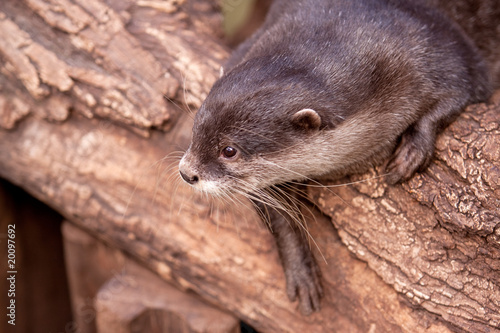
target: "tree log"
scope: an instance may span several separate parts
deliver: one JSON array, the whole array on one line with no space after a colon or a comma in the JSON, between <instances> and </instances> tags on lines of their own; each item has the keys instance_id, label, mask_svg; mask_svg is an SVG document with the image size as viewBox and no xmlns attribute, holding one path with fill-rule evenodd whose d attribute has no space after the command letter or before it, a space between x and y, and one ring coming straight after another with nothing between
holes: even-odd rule
<instances>
[{"instance_id":1,"label":"tree log","mask_svg":"<svg viewBox=\"0 0 500 333\"><path fill-rule=\"evenodd\" d=\"M493 105L477 105L469 107L437 140L435 159L429 168L401 186L392 187L377 179L366 181L367 175L352 177L349 181L353 185L329 189L314 189L310 191L312 201L316 202L324 213L330 216L338 230L343 243L359 258L364 261L387 283L406 296L408 300L470 332L491 332L493 328L500 329L500 113L499 92Z\"/></svg>"},{"instance_id":2,"label":"tree log","mask_svg":"<svg viewBox=\"0 0 500 333\"><path fill-rule=\"evenodd\" d=\"M488 105L472 106L438 138L436 157L428 170L402 185L390 187L373 174L353 176L349 181L368 180L337 188L309 190L311 200L333 221L340 238L326 217L311 208L315 216L309 227L323 274L326 293L321 312L304 318L286 297L284 277L271 236L245 202L214 202L193 192L179 181L175 167L181 150L187 147L192 120L188 109L196 109L206 95L228 53L220 38L218 8L215 1L199 0L154 1L54 0L3 0L0 9L0 176L22 187L63 214L69 220L137 258L163 278L181 288L193 290L204 299L230 311L262 331L315 332L448 332L453 331L500 332L500 211L500 94Z\"/></svg>"}]
</instances>

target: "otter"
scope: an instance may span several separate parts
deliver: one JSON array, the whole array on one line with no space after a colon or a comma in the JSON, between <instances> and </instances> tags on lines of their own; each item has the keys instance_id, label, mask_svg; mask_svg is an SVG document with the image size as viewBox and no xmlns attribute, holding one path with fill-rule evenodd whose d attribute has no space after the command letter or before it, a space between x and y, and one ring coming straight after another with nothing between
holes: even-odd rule
<instances>
[{"instance_id":1,"label":"otter","mask_svg":"<svg viewBox=\"0 0 500 333\"><path fill-rule=\"evenodd\" d=\"M433 0L365 0L351 1L329 0L276 0L272 4L263 26L235 50L224 68L224 73L215 84L195 116L191 143L179 164L180 177L194 188L218 196L226 196L238 193L246 195L269 226L276 241L286 278L288 296L292 302L298 297L301 312L306 315L319 310L322 294L321 273L311 252L298 216L292 212L297 209L301 182L326 176L340 177L363 171L386 162L387 182L394 184L408 179L428 164L432 157L437 133L469 104L484 101L491 95L492 85L485 56L459 24Z\"/></svg>"}]
</instances>

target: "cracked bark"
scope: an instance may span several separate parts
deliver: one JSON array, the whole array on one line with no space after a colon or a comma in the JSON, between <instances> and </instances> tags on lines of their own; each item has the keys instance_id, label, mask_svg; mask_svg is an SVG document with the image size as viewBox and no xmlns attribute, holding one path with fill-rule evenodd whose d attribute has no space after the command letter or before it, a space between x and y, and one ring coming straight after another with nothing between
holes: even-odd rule
<instances>
[{"instance_id":1,"label":"cracked bark","mask_svg":"<svg viewBox=\"0 0 500 333\"><path fill-rule=\"evenodd\" d=\"M309 190L313 201L318 203L321 210L331 217L343 242L361 259L367 262L372 269L397 291L405 295L412 304L418 305L468 331L487 332L500 328L500 277L499 272L500 264L500 132L499 93L490 105L475 105L468 108L437 140L435 160L428 169L401 186L390 187L375 179L332 190ZM363 180L370 175L354 176L349 181Z\"/></svg>"},{"instance_id":2,"label":"cracked bark","mask_svg":"<svg viewBox=\"0 0 500 333\"><path fill-rule=\"evenodd\" d=\"M192 120L186 106L196 110L207 93L228 53L221 41L216 1L187 0L167 1L38 0L0 1L0 160L0 176L18 184L93 234L139 259L160 276L236 314L262 331L439 332L458 331L499 332L500 182L500 93L490 105L472 106L438 138L436 157L429 169L403 185L388 188L380 178L330 190L309 189L311 200L335 223L339 237L326 218L316 211L316 222L310 222L310 230L326 262L319 260L323 273L326 293L321 312L304 318L286 298L284 278L271 237L249 207L209 202L178 182L174 168L177 152L188 145ZM362 180L374 174L353 176L350 180Z\"/></svg>"}]
</instances>

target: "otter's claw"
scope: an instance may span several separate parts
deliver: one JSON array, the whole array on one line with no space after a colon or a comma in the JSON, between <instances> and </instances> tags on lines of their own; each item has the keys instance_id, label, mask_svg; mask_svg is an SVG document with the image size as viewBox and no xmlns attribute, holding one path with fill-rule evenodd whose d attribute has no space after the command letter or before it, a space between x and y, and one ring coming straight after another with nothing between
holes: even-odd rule
<instances>
[{"instance_id":1,"label":"otter's claw","mask_svg":"<svg viewBox=\"0 0 500 333\"><path fill-rule=\"evenodd\" d=\"M300 310L303 315L310 315L312 312L320 310L320 301L323 296L323 289L321 283L321 273L319 268L313 257L311 252L306 252L307 256L309 257L300 262L297 262L292 265L285 267L285 273L287 285L287 295L292 302L299 298L299 306Z\"/></svg>"},{"instance_id":2,"label":"otter's claw","mask_svg":"<svg viewBox=\"0 0 500 333\"><path fill-rule=\"evenodd\" d=\"M409 179L416 171L421 170L428 165L432 157L434 149L434 143L435 133L424 133L413 128L411 128L402 135L401 143L400 144L389 161L386 167L386 171L388 174L385 180L389 183L392 184Z\"/></svg>"}]
</instances>

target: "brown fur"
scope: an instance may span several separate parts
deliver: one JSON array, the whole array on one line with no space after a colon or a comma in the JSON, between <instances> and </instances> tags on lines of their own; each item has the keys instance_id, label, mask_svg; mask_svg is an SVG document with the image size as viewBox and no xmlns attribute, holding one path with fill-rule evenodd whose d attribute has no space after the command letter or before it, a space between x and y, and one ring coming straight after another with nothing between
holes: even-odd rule
<instances>
[{"instance_id":1,"label":"brown fur","mask_svg":"<svg viewBox=\"0 0 500 333\"><path fill-rule=\"evenodd\" d=\"M287 279L287 291L291 300L299 297L301 311L306 314L319 309L319 300L322 294L318 269L292 211L296 204L297 188L289 183L329 175L340 176L362 171L387 160L388 182L395 183L407 179L428 164L432 157L436 135L468 104L486 100L491 91L490 77L497 77L494 54L498 55L499 5L485 0L496 22L478 15L484 11L480 5L475 16L460 13L461 6L454 1L422 0L364 0L354 1L332 0L275 0L263 26L234 52L222 76L215 84L196 116L192 143L180 163L181 177L197 189L225 197L234 192L246 194L269 224L276 239ZM471 38L478 37L478 46Z\"/></svg>"}]
</instances>

